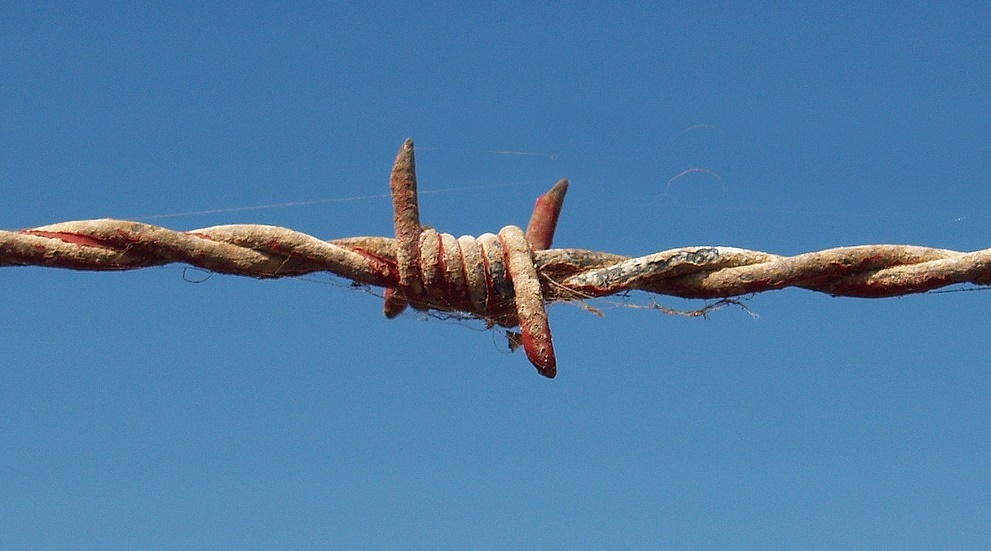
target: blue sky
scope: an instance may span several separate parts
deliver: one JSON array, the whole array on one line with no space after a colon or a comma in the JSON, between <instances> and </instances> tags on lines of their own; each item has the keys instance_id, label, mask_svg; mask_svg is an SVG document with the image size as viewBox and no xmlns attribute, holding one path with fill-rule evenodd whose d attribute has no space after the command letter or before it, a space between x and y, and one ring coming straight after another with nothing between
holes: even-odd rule
<instances>
[{"instance_id":1,"label":"blue sky","mask_svg":"<svg viewBox=\"0 0 991 551\"><path fill-rule=\"evenodd\" d=\"M703 321L630 308L618 300L595 302L605 319L567 304L549 308L560 370L557 380L545 380L495 332L478 323L445 321L409 314L386 321L379 299L328 275L270 281L197 273L176 265L122 273L88 273L36 268L0 269L0 548L679 549L985 548L991 539L991 349L987 292L940 293L885 300L842 299L794 289L758 295L745 302L759 318L729 307ZM0 7L0 228L15 229L90 217L137 218L181 230L231 223L275 223L326 238L393 233L387 174L403 138L416 139L423 222L456 235L526 224L534 198L563 176L572 181L554 245L637 255L687 245L728 245L786 254L864 243L906 243L961 250L986 249L991 221L991 9L985 4L800 6L691 4L644 8L588 3L521 8L511 4L227 5L116 3ZM703 302L656 297L666 306L697 309Z\"/></svg>"}]
</instances>

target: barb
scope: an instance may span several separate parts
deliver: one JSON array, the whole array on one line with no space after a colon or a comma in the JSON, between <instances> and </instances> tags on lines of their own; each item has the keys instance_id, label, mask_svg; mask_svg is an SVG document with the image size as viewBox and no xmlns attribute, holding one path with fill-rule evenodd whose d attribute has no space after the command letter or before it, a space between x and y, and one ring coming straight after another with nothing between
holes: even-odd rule
<instances>
[{"instance_id":1,"label":"barb","mask_svg":"<svg viewBox=\"0 0 991 551\"><path fill-rule=\"evenodd\" d=\"M421 226L416 185L413 141L406 140L397 157L391 180L396 237L353 237L326 241L286 228L262 225L225 225L180 232L141 222L108 219L73 221L14 231L0 231L0 266L32 265L81 270L126 270L181 262L213 272L264 278L287 277L326 271L359 283L386 288L385 314L392 318L406 308L464 313L507 328L520 326L520 339L528 358L543 376L555 377L556 364L545 304L604 296L636 290L688 298L722 299L793 286L838 296L873 298L919 293L959 283L991 285L991 249L964 252L907 245L867 245L829 249L789 257L730 247L693 246L668 250L637 258L580 249L549 249L569 182L562 180L537 200L527 231L508 225L495 234L456 237Z\"/></svg>"}]
</instances>

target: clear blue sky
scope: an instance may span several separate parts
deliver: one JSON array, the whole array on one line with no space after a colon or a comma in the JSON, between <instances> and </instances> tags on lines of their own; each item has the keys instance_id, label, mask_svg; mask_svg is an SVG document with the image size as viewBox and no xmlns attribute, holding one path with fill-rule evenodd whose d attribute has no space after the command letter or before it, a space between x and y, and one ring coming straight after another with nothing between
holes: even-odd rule
<instances>
[{"instance_id":1,"label":"clear blue sky","mask_svg":"<svg viewBox=\"0 0 991 551\"><path fill-rule=\"evenodd\" d=\"M991 292L960 292L881 300L840 299L795 289L753 296L746 311L727 308L702 321L599 301L605 319L565 304L549 309L561 374L546 381L496 333L476 323L382 316L380 299L328 276L269 281L188 272L176 265L122 273L88 273L36 268L0 268L0 549L986 549L991 539ZM84 3L60 7L0 6L0 228L15 229L83 218L164 216L147 221L183 230L228 223L280 224L325 238L392 234L388 171L403 138L416 139L424 222L453 234L478 234L527 221L534 198L563 176L573 181L554 245L637 255L686 245L727 245L791 254L835 246L889 242L968 250L991 247L991 10L985 1L891 8L885 3L821 8L700 3L644 8L586 3L523 8L517 4L327 5ZM190 212L291 202L308 205L194 214ZM666 306L695 309L705 303L657 297Z\"/></svg>"}]
</instances>

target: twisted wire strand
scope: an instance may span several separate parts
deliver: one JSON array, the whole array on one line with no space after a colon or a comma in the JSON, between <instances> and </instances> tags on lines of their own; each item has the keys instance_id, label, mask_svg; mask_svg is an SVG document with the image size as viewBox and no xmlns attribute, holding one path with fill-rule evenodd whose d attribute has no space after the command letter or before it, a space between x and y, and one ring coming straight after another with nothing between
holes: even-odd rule
<instances>
[{"instance_id":1,"label":"twisted wire strand","mask_svg":"<svg viewBox=\"0 0 991 551\"><path fill-rule=\"evenodd\" d=\"M959 283L991 285L991 249L965 252L908 245L867 245L836 248L788 256L730 247L687 246L635 258L603 252L578 249L550 249L568 183L564 179L538 199L526 232L515 226L506 226L499 233L457 237L420 226L412 141L407 140L399 151L391 179L396 237L352 237L327 241L284 227L251 224L223 225L181 232L141 222L109 219L73 221L14 231L0 230L0 266L34 265L79 270L127 270L181 262L214 272L262 278L292 277L315 272L329 272L357 283L385 288L385 315L393 318L406 308L464 313L485 320L491 326L520 327L521 341L528 358L542 375L554 377L556 364L545 304L605 296L636 290L687 298L724 298L795 286L837 296L876 298L919 293Z\"/></svg>"}]
</instances>

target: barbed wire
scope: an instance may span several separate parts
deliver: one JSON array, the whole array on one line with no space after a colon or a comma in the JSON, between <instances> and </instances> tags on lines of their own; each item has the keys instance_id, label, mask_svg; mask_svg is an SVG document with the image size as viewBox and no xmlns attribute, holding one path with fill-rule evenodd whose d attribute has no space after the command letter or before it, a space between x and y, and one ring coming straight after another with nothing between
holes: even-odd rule
<instances>
[{"instance_id":1,"label":"barbed wire","mask_svg":"<svg viewBox=\"0 0 991 551\"><path fill-rule=\"evenodd\" d=\"M399 151L390 179L396 237L352 237L326 241L285 227L248 224L215 226L183 232L141 222L110 219L71 221L15 231L0 231L0 266L30 265L82 270L127 270L181 262L213 272L261 278L291 277L316 272L330 272L355 283L385 288L385 314L392 319L409 306L422 311L460 312L506 328L521 327L512 342L523 346L529 360L543 376L555 377L556 363L546 309L548 303L596 298L635 290L687 298L722 299L788 287L798 287L839 296L875 298L919 293L959 283L991 285L991 249L965 252L908 245L868 245L836 248L790 256L730 247L698 246L676 248L634 258L600 251L550 248L569 182L563 179L537 200L527 231L508 225L495 234L455 237L420 225L413 142L407 139Z\"/></svg>"}]
</instances>

